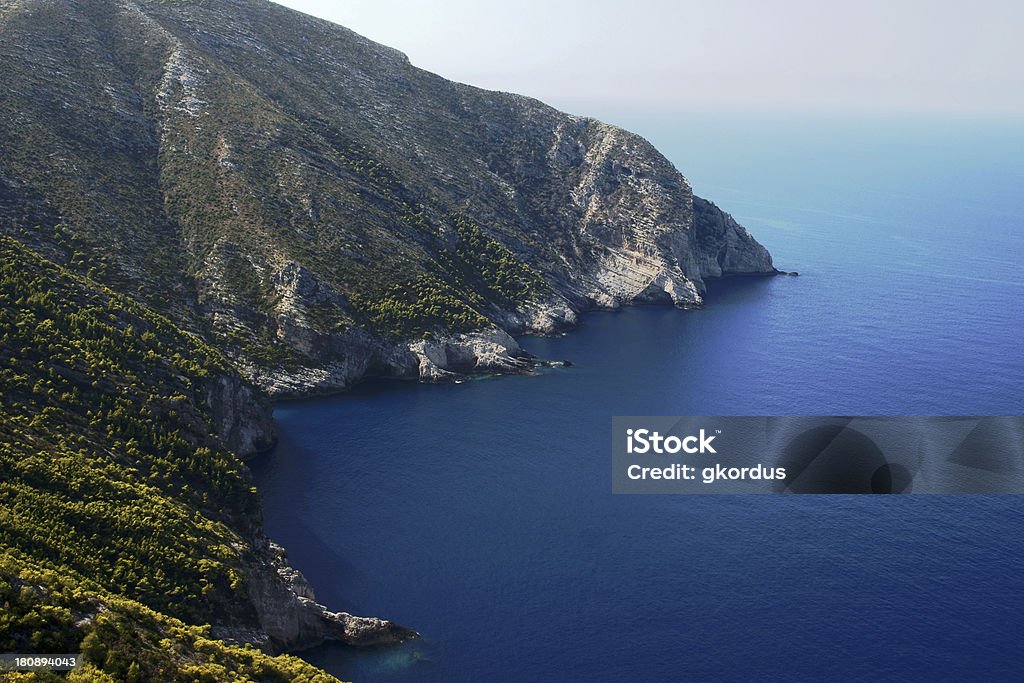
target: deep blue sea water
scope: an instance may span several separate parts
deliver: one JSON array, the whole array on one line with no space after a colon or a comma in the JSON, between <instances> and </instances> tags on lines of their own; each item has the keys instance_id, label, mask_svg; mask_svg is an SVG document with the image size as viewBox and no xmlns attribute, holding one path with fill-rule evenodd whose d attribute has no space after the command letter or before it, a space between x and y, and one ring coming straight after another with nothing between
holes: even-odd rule
<instances>
[{"instance_id":1,"label":"deep blue sea water","mask_svg":"<svg viewBox=\"0 0 1024 683\"><path fill-rule=\"evenodd\" d=\"M693 181L696 191L734 214L772 251L779 267L801 271L801 277L729 281L714 288L700 312L651 307L588 315L582 328L560 339L525 339L525 348L542 357L573 360L575 367L448 386L369 384L351 395L279 405L280 447L253 465L265 501L266 526L332 609L384 616L423 632L423 640L398 648L362 652L325 645L303 656L349 681L673 681L687 679L1019 680L1024 667L1024 498L1013 496L612 496L610 478L610 417L645 414L1019 414L1024 412L1024 122L641 115L610 111L603 117L647 135Z\"/></svg>"}]
</instances>

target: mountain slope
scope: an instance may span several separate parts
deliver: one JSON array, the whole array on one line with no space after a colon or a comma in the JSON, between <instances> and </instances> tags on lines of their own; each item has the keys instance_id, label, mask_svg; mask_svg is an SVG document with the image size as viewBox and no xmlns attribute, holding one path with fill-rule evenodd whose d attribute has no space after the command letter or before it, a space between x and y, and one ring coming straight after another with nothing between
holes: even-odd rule
<instances>
[{"instance_id":1,"label":"mountain slope","mask_svg":"<svg viewBox=\"0 0 1024 683\"><path fill-rule=\"evenodd\" d=\"M439 379L454 373L524 367L523 355L509 333L551 333L574 324L580 311L646 300L699 306L706 279L733 273L773 273L770 255L745 230L708 202L694 198L686 179L643 138L597 121L564 114L531 99L458 85L416 68L401 54L339 27L261 0L6 0L0 4L0 65L7 86L0 96L0 228L52 258L142 300L223 348L249 377L274 394L339 389L368 374Z\"/></svg>"},{"instance_id":2,"label":"mountain slope","mask_svg":"<svg viewBox=\"0 0 1024 683\"><path fill-rule=\"evenodd\" d=\"M226 447L245 454L270 444L273 431L265 400L232 369L222 354L137 302L72 274L0 235L0 521L0 649L15 652L75 652L84 638L105 651L117 652L115 665L106 666L102 656L94 663L117 675L134 660L144 669L173 664L174 657L157 656L160 629L173 631L182 648L180 666L260 658L213 643L202 658L191 651L199 637L257 644L269 651L310 646L329 638L359 645L394 642L414 634L384 621L332 613L315 602L310 587L261 532L259 500L247 469ZM147 637L146 653L133 652L131 642L120 642L122 626ZM152 672L146 680L172 680ZM161 624L154 635L143 624ZM289 669L288 662L267 663Z\"/></svg>"},{"instance_id":3,"label":"mountain slope","mask_svg":"<svg viewBox=\"0 0 1024 683\"><path fill-rule=\"evenodd\" d=\"M156 681L163 683L230 682L258 681L262 683L338 683L335 678L294 656L268 656L256 648L230 645L211 637L210 626L191 626L128 599L102 591L80 579L0 552L0 601L4 606L0 636L0 647L9 652L82 653L84 663L65 678L57 674L4 672L4 683L40 683L44 682L101 683Z\"/></svg>"}]
</instances>

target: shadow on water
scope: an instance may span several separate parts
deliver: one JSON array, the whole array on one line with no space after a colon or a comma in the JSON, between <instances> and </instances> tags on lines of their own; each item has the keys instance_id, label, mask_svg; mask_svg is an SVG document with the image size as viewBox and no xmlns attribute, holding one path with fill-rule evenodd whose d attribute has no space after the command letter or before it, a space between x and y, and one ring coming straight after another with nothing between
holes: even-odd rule
<instances>
[{"instance_id":1,"label":"shadow on water","mask_svg":"<svg viewBox=\"0 0 1024 683\"><path fill-rule=\"evenodd\" d=\"M788 281L792 276L794 285L798 284L798 279L793 276L780 274L772 276L736 276L707 280L706 284L707 290L705 297L705 305L710 305L726 303L741 303L762 298L767 291L774 285Z\"/></svg>"}]
</instances>

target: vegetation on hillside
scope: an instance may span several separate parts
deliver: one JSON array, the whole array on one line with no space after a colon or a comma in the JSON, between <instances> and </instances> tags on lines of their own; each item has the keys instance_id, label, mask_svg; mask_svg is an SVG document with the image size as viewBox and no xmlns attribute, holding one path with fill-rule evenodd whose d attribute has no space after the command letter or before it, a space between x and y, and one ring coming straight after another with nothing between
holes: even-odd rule
<instances>
[{"instance_id":1,"label":"vegetation on hillside","mask_svg":"<svg viewBox=\"0 0 1024 683\"><path fill-rule=\"evenodd\" d=\"M377 333L401 337L425 336L442 329L460 332L482 329L489 321L473 307L460 299L459 293L451 283L431 274L424 274L403 285L395 285L386 289L379 297L354 296L352 302L361 313L367 325Z\"/></svg>"},{"instance_id":2,"label":"vegetation on hillside","mask_svg":"<svg viewBox=\"0 0 1024 683\"><path fill-rule=\"evenodd\" d=\"M218 352L141 305L46 261L12 240L0 237L0 572L0 651L73 652L84 647L92 663L118 680L235 680L227 671L256 680L318 680L316 669L210 640L208 623L250 625L256 620L247 596L243 565L251 559L247 539L257 532L259 503L246 469L215 437L207 402L209 382L233 373Z\"/></svg>"},{"instance_id":3,"label":"vegetation on hillside","mask_svg":"<svg viewBox=\"0 0 1024 683\"><path fill-rule=\"evenodd\" d=\"M487 235L475 224L460 215L452 218L459 237L454 252L443 252L439 258L448 272L490 300L501 305L516 306L535 299L548 289L548 285L540 275L517 257L510 249Z\"/></svg>"},{"instance_id":4,"label":"vegetation on hillside","mask_svg":"<svg viewBox=\"0 0 1024 683\"><path fill-rule=\"evenodd\" d=\"M95 583L20 557L12 551L1 551L0 564L0 652L82 653L85 665L67 674L41 673L6 673L3 681L40 683L54 681L106 683L157 681L169 683L216 683L254 681L262 683L336 683L336 679L293 656L271 657L250 646L228 645L211 637L210 626L193 626L97 587Z\"/></svg>"},{"instance_id":5,"label":"vegetation on hillside","mask_svg":"<svg viewBox=\"0 0 1024 683\"><path fill-rule=\"evenodd\" d=\"M422 336L444 331L465 332L482 329L492 324L486 314L492 306L514 307L533 300L548 288L543 279L502 244L490 238L476 225L460 216L452 217L457 239L454 248L439 252L434 270L417 276L402 284L390 286L376 297L359 294L353 296L352 301L363 322L375 332L400 337Z\"/></svg>"}]
</instances>

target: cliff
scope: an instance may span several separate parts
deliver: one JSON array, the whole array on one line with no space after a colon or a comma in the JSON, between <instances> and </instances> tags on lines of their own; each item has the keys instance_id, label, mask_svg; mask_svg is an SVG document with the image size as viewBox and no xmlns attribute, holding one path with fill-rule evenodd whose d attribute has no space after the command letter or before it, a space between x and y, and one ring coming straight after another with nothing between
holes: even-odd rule
<instances>
[{"instance_id":1,"label":"cliff","mask_svg":"<svg viewBox=\"0 0 1024 683\"><path fill-rule=\"evenodd\" d=\"M707 279L735 273L773 273L770 255L741 226L710 203L694 197L686 179L643 138L597 120L567 115L530 98L462 86L416 68L400 53L344 29L262 0L21 0L1 4L0 59L6 86L0 97L0 228L55 259L143 300L225 349L247 376L273 395L342 389L367 374L435 380L470 371L521 369L522 353L509 334L552 333L574 325L583 310L659 301L682 306L700 306Z\"/></svg>"}]
</instances>

